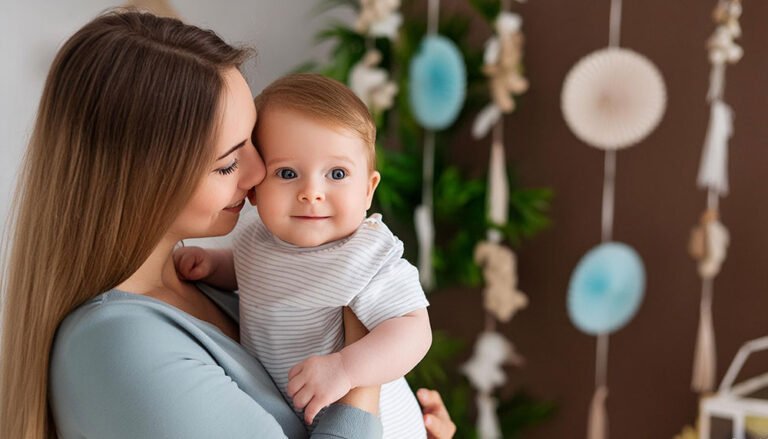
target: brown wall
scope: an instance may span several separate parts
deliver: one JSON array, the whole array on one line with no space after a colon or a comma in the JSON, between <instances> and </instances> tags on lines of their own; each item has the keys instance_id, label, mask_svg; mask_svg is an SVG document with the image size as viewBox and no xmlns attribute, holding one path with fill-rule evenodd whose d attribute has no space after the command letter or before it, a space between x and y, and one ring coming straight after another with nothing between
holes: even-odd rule
<instances>
[{"instance_id":1,"label":"brown wall","mask_svg":"<svg viewBox=\"0 0 768 439\"><path fill-rule=\"evenodd\" d=\"M710 15L715 0L624 0L622 45L646 55L660 68L668 88L668 109L660 126L644 143L618 154L614 239L633 245L644 259L647 272L646 298L633 322L610 337L608 410L611 438L670 438L697 415L697 397L689 389L701 285L686 249L689 231L705 207L705 193L694 186L709 113L704 99L708 85L709 66L704 44L714 28ZM526 435L527 439L585 437L587 409L593 390L596 340L576 330L567 318L565 303L569 276L580 257L599 241L603 154L577 140L566 127L558 104L564 75L583 55L607 45L609 0L531 0L514 8L523 16L527 41L524 61L531 86L518 111L508 118L505 130L508 155L518 168L524 186L550 186L554 191L551 228L526 244L519 254L520 284L531 300L530 307L501 329L529 361L524 369L509 368L510 388L526 387L536 398L555 401L559 410L552 420ZM768 1L744 0L742 45L746 54L740 63L727 68L726 101L735 109L735 134L730 143L730 195L721 201L722 219L731 232L732 241L725 267L715 283L714 316L717 343L718 383L742 342L768 334L768 144L768 26ZM434 327L470 339L483 327L479 290L439 292L431 296ZM458 144L453 152L468 169L484 169L486 157L464 153ZM768 353L748 368L752 373L768 370Z\"/></svg>"}]
</instances>

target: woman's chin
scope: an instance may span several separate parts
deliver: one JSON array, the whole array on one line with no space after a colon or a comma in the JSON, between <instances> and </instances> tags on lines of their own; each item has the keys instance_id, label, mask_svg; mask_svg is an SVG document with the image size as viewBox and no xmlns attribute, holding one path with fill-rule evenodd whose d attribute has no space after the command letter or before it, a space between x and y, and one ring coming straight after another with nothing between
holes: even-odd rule
<instances>
[{"instance_id":1,"label":"woman's chin","mask_svg":"<svg viewBox=\"0 0 768 439\"><path fill-rule=\"evenodd\" d=\"M238 216L234 216L231 218L221 218L214 224L204 230L199 230L192 236L187 237L189 238L212 238L224 236L230 233L236 227Z\"/></svg>"}]
</instances>

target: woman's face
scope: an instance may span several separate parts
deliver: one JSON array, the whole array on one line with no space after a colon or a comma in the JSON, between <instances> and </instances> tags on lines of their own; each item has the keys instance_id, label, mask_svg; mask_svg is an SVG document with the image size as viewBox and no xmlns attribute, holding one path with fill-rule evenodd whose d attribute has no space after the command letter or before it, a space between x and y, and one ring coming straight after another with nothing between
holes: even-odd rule
<instances>
[{"instance_id":1,"label":"woman's face","mask_svg":"<svg viewBox=\"0 0 768 439\"><path fill-rule=\"evenodd\" d=\"M234 228L249 191L264 179L265 171L264 163L252 143L251 136L256 120L256 112L251 92L244 78L237 69L231 68L224 73L225 86L223 90L222 103L223 114L219 117L218 137L214 145L216 159L204 177L190 200L171 227L169 232L177 239L219 236L227 234Z\"/></svg>"}]
</instances>

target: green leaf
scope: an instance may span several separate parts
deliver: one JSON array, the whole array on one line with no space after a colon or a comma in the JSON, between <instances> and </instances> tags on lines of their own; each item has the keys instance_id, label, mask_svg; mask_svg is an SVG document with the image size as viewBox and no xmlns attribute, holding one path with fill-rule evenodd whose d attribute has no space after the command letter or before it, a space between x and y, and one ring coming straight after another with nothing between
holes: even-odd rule
<instances>
[{"instance_id":1,"label":"green leaf","mask_svg":"<svg viewBox=\"0 0 768 439\"><path fill-rule=\"evenodd\" d=\"M415 388L422 388L422 387L434 389L442 386L447 381L448 377L444 366L459 353L464 349L464 342L459 339L450 337L441 331L433 331L433 341L430 349L424 358L406 377L409 383Z\"/></svg>"},{"instance_id":2,"label":"green leaf","mask_svg":"<svg viewBox=\"0 0 768 439\"><path fill-rule=\"evenodd\" d=\"M511 439L519 438L524 430L548 420L555 412L555 406L550 402L537 402L524 392L518 392L511 398L500 402L497 411L500 421L503 437Z\"/></svg>"},{"instance_id":3,"label":"green leaf","mask_svg":"<svg viewBox=\"0 0 768 439\"><path fill-rule=\"evenodd\" d=\"M470 0L469 3L484 17L486 21L492 23L501 11L501 2L497 0Z\"/></svg>"}]
</instances>

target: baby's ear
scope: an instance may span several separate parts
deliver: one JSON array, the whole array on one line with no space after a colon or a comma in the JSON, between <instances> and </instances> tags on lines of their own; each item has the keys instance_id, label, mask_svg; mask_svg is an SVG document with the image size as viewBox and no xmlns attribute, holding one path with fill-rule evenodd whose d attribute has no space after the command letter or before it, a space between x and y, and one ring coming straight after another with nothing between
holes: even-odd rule
<instances>
[{"instance_id":1,"label":"baby's ear","mask_svg":"<svg viewBox=\"0 0 768 439\"><path fill-rule=\"evenodd\" d=\"M370 173L368 184L367 193L367 206L366 210L371 208L372 200L375 191L381 179L380 173L378 171L374 171Z\"/></svg>"}]
</instances>

